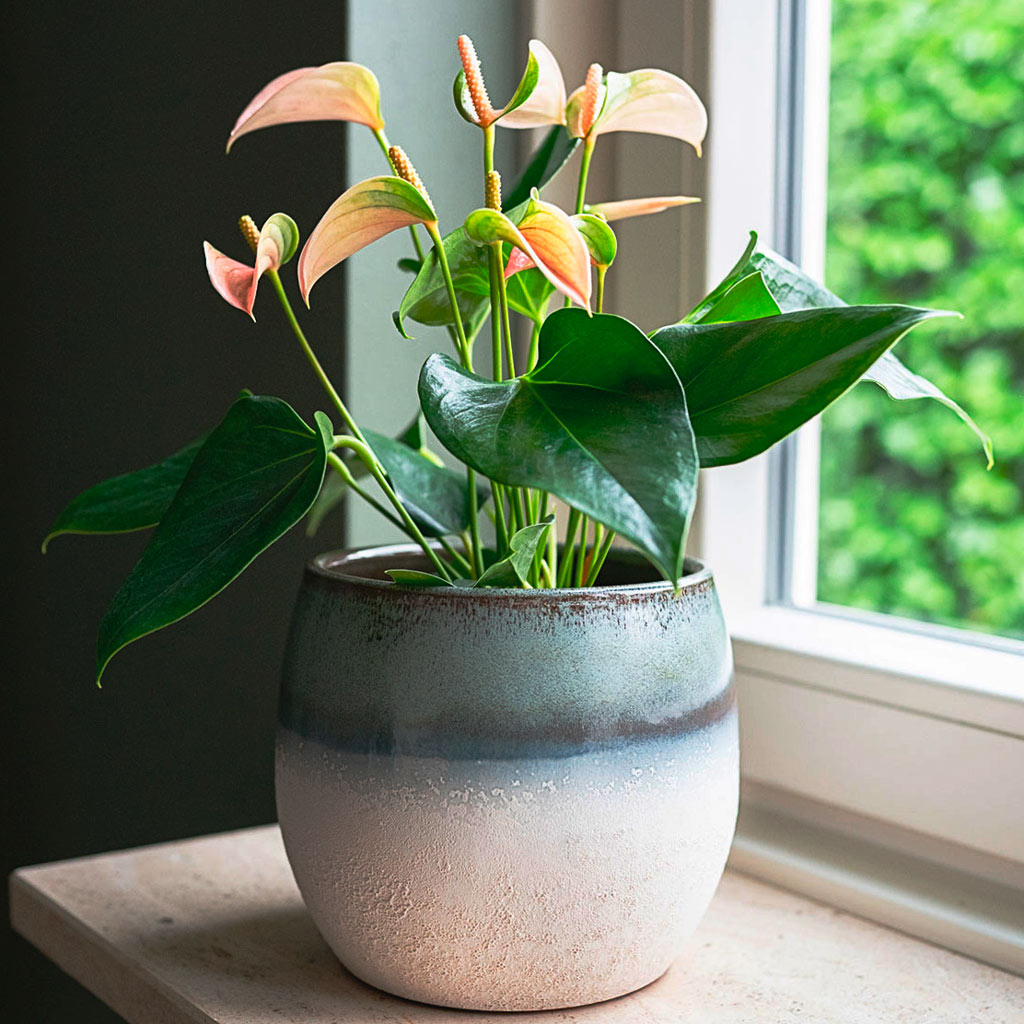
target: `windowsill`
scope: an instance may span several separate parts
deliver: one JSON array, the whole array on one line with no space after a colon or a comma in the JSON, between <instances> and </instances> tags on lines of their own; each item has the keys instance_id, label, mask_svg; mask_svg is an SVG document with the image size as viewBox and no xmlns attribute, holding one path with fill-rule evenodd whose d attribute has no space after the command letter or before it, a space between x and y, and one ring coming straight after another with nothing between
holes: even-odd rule
<instances>
[{"instance_id":1,"label":"windowsill","mask_svg":"<svg viewBox=\"0 0 1024 1024\"><path fill-rule=\"evenodd\" d=\"M1024 738L1024 645L1008 641L997 647L923 633L817 610L763 605L748 611L733 611L728 618L738 668L749 669L871 701Z\"/></svg>"},{"instance_id":2,"label":"windowsill","mask_svg":"<svg viewBox=\"0 0 1024 1024\"><path fill-rule=\"evenodd\" d=\"M382 1024L492 1024L508 1015L447 1011L388 997L362 984L339 966L315 931L295 888L276 827L271 826L22 870L11 878L14 928L129 1021L174 1023L199 1020L252 1024L270 1020L357 1024L372 1018ZM657 982L633 995L583 1009L515 1015L520 1021L538 1024L678 1024L712 1018L719 1024L755 1021L928 1021L941 1024L981 1018L990 1024L1010 1024L1020 1004L1022 982L1011 975L728 870L706 916L679 962Z\"/></svg>"}]
</instances>

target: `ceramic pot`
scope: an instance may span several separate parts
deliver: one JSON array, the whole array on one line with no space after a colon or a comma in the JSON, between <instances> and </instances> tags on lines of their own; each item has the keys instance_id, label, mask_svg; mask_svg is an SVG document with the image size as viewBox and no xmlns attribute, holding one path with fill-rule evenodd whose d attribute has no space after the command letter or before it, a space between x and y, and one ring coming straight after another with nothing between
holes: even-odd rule
<instances>
[{"instance_id":1,"label":"ceramic pot","mask_svg":"<svg viewBox=\"0 0 1024 1024\"><path fill-rule=\"evenodd\" d=\"M398 587L386 579L384 569L421 566L412 547L401 546L322 555L307 566L292 625L284 667L276 774L279 818L287 853L304 900L324 938L347 969L373 986L412 1000L475 1010L537 1010L589 1004L631 992L658 978L679 954L715 892L733 835L738 800L738 742L729 645L710 571L690 560L678 593L638 562L622 560L602 573L619 584L589 589L513 591Z\"/></svg>"}]
</instances>

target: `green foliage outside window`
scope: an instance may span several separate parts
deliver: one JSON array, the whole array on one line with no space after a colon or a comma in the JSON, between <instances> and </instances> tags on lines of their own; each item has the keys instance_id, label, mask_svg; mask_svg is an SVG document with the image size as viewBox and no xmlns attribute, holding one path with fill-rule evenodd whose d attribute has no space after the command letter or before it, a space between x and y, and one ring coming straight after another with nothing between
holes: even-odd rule
<instances>
[{"instance_id":1,"label":"green foliage outside window","mask_svg":"<svg viewBox=\"0 0 1024 1024\"><path fill-rule=\"evenodd\" d=\"M829 143L827 285L851 303L901 302L961 310L964 321L942 321L906 337L897 348L901 359L967 408L993 440L996 465L987 472L975 439L949 411L932 402L893 403L877 388L863 383L823 416L818 596L823 601L1024 638L1024 0L834 0Z\"/></svg>"}]
</instances>

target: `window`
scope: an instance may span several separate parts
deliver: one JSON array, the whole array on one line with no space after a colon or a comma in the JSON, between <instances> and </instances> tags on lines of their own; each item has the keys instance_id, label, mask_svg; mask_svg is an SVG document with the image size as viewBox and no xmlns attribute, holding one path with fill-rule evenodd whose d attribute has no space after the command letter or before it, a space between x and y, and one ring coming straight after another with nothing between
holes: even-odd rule
<instances>
[{"instance_id":1,"label":"window","mask_svg":"<svg viewBox=\"0 0 1024 1024\"><path fill-rule=\"evenodd\" d=\"M744 799L734 861L741 867L1001 965L1023 968L1024 862L1024 647L1018 642L974 643L977 634L933 631L904 619L842 613L818 600L867 605L844 581L842 557L859 559L847 579L872 568L839 531L848 516L873 509L856 490L856 480L877 481L878 468L863 460L864 470L836 483L849 447L861 443L862 401L887 398L861 383L823 426L811 424L790 441L751 463L703 473L699 550L714 570L733 637L740 694ZM711 36L707 276L713 282L734 262L751 227L818 278L830 267L829 282L848 299L958 303L972 298L963 283L950 283L944 292L905 289L918 278L879 276L866 291L856 228L857 188L856 109L830 118L829 78L844 73L843 91L854 90L863 61L836 48L835 73L830 62L831 18L844 46L851 47L849 18L866 18L878 38L871 45L899 62L899 21L935 4L862 0L713 1ZM927 606L928 587L919 582L899 584L922 600L876 600L871 609L979 628L978 603ZM949 447L985 468L972 436L947 409L935 408L956 437ZM976 399L961 390L966 371L946 378L924 361L916 365L982 414ZM983 56L994 21L987 6L977 16L981 34L973 43L956 42ZM977 347L985 366L1002 351L977 335L947 345ZM1006 534L999 566L1020 565L1023 545ZM885 407L887 423L917 424L924 416L917 401L901 416ZM1011 278L1019 239L998 255ZM995 186L976 185L979 203L994 202ZM938 345L936 328L921 331L921 346ZM924 57L906 42L905 64ZM846 101L837 78L831 108ZM920 231L921 246L937 232L928 224ZM1006 144L1019 145L1019 117ZM890 536L903 537L906 526L895 522ZM829 135L843 139L828 155ZM1019 43L1005 63L1019 62ZM903 90L903 80L877 88ZM981 593L996 593L982 580Z\"/></svg>"},{"instance_id":2,"label":"window","mask_svg":"<svg viewBox=\"0 0 1024 1024\"><path fill-rule=\"evenodd\" d=\"M989 473L974 439L949 411L932 402L891 403L878 388L861 386L822 417L816 586L817 600L1024 639L1024 268L1019 257L1024 245L1024 0L982 5L972 0L832 0L825 283L850 302L903 302L962 310L964 321L947 321L910 335L898 346L903 360L967 405L995 440L998 462Z\"/></svg>"}]
</instances>

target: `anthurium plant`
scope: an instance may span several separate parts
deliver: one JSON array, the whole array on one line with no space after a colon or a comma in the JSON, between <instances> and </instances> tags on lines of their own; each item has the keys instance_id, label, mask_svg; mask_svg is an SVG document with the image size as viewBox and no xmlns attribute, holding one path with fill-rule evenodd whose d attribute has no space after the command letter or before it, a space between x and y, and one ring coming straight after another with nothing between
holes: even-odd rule
<instances>
[{"instance_id":1,"label":"anthurium plant","mask_svg":"<svg viewBox=\"0 0 1024 1024\"><path fill-rule=\"evenodd\" d=\"M346 61L292 71L272 80L244 109L228 138L228 150L249 132L288 122L338 120L366 125L384 154L383 174L354 184L329 206L300 249L300 228L285 213L239 223L253 256L241 262L205 243L208 277L225 301L252 316L261 280L274 292L287 325L326 392L328 409L303 417L280 398L243 392L216 427L158 463L99 484L75 498L60 515L49 536L153 529L152 540L114 598L100 629L97 675L124 645L189 615L234 580L261 552L305 517L313 527L349 491L368 502L423 550L424 570L392 569L396 587L593 587L616 535L635 546L668 582L679 581L700 471L755 457L817 414L861 379L872 379L897 399L928 397L944 403L976 430L968 415L934 386L906 369L890 351L903 334L926 319L956 314L899 305L849 306L751 237L732 270L681 320L650 332L604 308L605 282L617 259L616 219L653 214L697 201L685 195L589 202L588 173L602 134L644 131L676 138L700 154L708 117L696 92L675 75L652 69L606 73L594 63L581 86L568 95L558 63L542 42L532 41L520 84L503 108L492 105L472 42L461 36L454 107L482 140L481 204L468 200L464 221L443 233L434 204L408 156L385 137L378 83L370 69ZM399 228L410 233L410 255L401 266L414 274L391 319L405 338L412 323L446 327L453 351L425 358L410 427L395 439L358 424L316 356L287 293L296 289L307 306L316 281L362 248ZM542 142L509 189L492 158L497 130L546 127ZM543 198L545 186L579 149L575 207L565 211ZM491 373L484 377L473 365L487 323ZM427 426L461 468L454 469L428 448ZM569 508L565 537L555 538L555 499ZM528 324L529 345L516 346L513 318ZM296 282L286 284L281 271L298 254Z\"/></svg>"}]
</instances>

